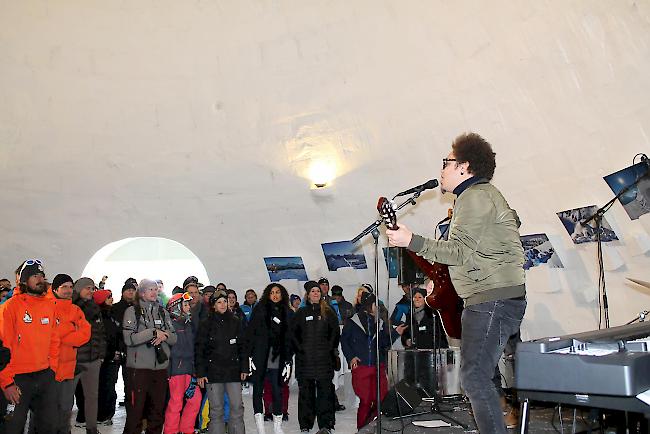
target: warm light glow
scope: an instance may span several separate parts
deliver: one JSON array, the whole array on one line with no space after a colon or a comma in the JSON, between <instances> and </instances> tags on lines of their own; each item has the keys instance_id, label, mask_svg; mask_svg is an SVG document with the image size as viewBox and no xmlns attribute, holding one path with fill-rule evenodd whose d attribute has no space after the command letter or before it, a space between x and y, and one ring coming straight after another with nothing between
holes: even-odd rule
<instances>
[{"instance_id":1,"label":"warm light glow","mask_svg":"<svg viewBox=\"0 0 650 434\"><path fill-rule=\"evenodd\" d=\"M316 161L312 161L309 171L309 177L312 183L315 187L320 188L327 186L331 183L335 176L335 165L330 161L326 161L318 160Z\"/></svg>"}]
</instances>

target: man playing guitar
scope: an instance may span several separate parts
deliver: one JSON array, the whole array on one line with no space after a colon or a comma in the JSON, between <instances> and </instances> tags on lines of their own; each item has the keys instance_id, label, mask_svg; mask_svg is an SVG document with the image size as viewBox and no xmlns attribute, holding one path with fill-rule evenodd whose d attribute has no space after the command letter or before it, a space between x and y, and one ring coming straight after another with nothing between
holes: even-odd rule
<instances>
[{"instance_id":1,"label":"man playing guitar","mask_svg":"<svg viewBox=\"0 0 650 434\"><path fill-rule=\"evenodd\" d=\"M430 239L414 234L403 223L395 230L386 230L391 245L405 247L427 260L448 265L453 284L465 307L462 314L461 359L461 383L471 403L477 425L481 433L507 433L497 390L492 380L498 362L508 338L518 331L526 306L525 276L523 268L524 257L518 229L520 223L516 213L508 204L499 191L490 183L496 166L495 157L490 144L477 134L469 132L455 139L448 157L443 159L440 181L442 192L452 192L456 197L447 240Z\"/></svg>"}]
</instances>

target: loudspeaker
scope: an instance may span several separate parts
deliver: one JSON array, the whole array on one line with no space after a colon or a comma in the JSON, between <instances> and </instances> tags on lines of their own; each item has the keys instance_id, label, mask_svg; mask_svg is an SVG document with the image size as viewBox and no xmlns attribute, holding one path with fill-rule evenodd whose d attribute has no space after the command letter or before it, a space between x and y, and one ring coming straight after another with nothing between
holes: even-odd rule
<instances>
[{"instance_id":1,"label":"loudspeaker","mask_svg":"<svg viewBox=\"0 0 650 434\"><path fill-rule=\"evenodd\" d=\"M424 272L416 265L414 261L405 248L398 248L397 252L398 264L398 284L423 284L425 280Z\"/></svg>"},{"instance_id":2,"label":"loudspeaker","mask_svg":"<svg viewBox=\"0 0 650 434\"><path fill-rule=\"evenodd\" d=\"M392 389L390 389L382 402L382 413L389 417L396 417L412 413L420 404L422 400L417 388L411 385L404 380L400 380Z\"/></svg>"}]
</instances>

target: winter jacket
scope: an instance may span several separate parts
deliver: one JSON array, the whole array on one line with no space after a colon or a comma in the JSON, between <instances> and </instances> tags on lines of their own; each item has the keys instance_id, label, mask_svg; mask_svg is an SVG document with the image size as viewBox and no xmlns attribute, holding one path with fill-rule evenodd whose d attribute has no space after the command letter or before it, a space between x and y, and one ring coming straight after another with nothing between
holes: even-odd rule
<instances>
[{"instance_id":1,"label":"winter jacket","mask_svg":"<svg viewBox=\"0 0 650 434\"><path fill-rule=\"evenodd\" d=\"M133 302L129 302L122 298L119 302L115 303L112 307L111 312L114 319L117 322L119 331L118 336L118 348L121 353L126 354L126 346L124 342L123 336L121 332L123 326L123 322L124 314L127 308L133 306Z\"/></svg>"},{"instance_id":2,"label":"winter jacket","mask_svg":"<svg viewBox=\"0 0 650 434\"><path fill-rule=\"evenodd\" d=\"M171 321L177 337L176 343L171 348L170 356L169 373L170 376L181 375L195 375L195 336L191 321L187 322L184 317Z\"/></svg>"},{"instance_id":3,"label":"winter jacket","mask_svg":"<svg viewBox=\"0 0 650 434\"><path fill-rule=\"evenodd\" d=\"M335 370L334 353L338 347L340 336L340 331L337 318L333 310L328 305L326 314L321 314L321 307L319 303L307 303L305 307L298 309L292 320L292 345L296 361L295 371L297 380L325 380L332 379Z\"/></svg>"},{"instance_id":4,"label":"winter jacket","mask_svg":"<svg viewBox=\"0 0 650 434\"><path fill-rule=\"evenodd\" d=\"M36 372L50 368L55 372L58 367L60 340L56 325L55 304L53 300L44 297L21 293L15 295L5 303L2 318L2 334L1 338L5 347L11 351L11 359L7 367L0 372L0 386L4 389L13 383L14 375L19 374Z\"/></svg>"},{"instance_id":5,"label":"winter jacket","mask_svg":"<svg viewBox=\"0 0 650 434\"><path fill-rule=\"evenodd\" d=\"M105 306L107 307L100 307L101 314L105 332L106 346L105 354L102 358L106 361L120 361L115 359L117 354L121 353L120 346L120 337L122 334L121 326L112 314L112 307Z\"/></svg>"},{"instance_id":6,"label":"winter jacket","mask_svg":"<svg viewBox=\"0 0 650 434\"><path fill-rule=\"evenodd\" d=\"M414 319L412 329L411 326L411 316L409 313L404 322L408 326L405 330L401 337L401 341L406 348L407 339L412 339L412 335L416 336L414 340L415 345L410 348L425 349L434 349L434 339L437 348L448 348L447 338L440 319L437 313L425 305L423 318L418 322Z\"/></svg>"},{"instance_id":7,"label":"winter jacket","mask_svg":"<svg viewBox=\"0 0 650 434\"><path fill-rule=\"evenodd\" d=\"M375 336L376 328L374 316L367 314L364 310L356 314L344 325L341 337L341 344L344 355L349 364L354 357L360 358L359 365L370 366L376 366L376 340ZM380 329L380 363L385 363L387 356L387 351L391 344L391 340L396 340L399 335L393 330L389 336L386 323L380 319L379 325Z\"/></svg>"},{"instance_id":8,"label":"winter jacket","mask_svg":"<svg viewBox=\"0 0 650 434\"><path fill-rule=\"evenodd\" d=\"M89 341L77 349L77 362L86 363L105 358L106 354L106 335L104 323L99 306L91 299L87 301L79 297L78 293L74 292L72 299L72 303L77 304L84 314L86 319L91 324L91 336Z\"/></svg>"},{"instance_id":9,"label":"winter jacket","mask_svg":"<svg viewBox=\"0 0 650 434\"><path fill-rule=\"evenodd\" d=\"M523 269L524 256L518 228L520 223L516 213L508 204L498 189L485 180L480 180L458 194L454 207L447 240L427 239L414 234L408 248L430 262L437 262L448 265L451 278L458 295L465 300L465 306L496 300L520 297L525 295L525 273Z\"/></svg>"},{"instance_id":10,"label":"winter jacket","mask_svg":"<svg viewBox=\"0 0 650 434\"><path fill-rule=\"evenodd\" d=\"M256 369L251 375L253 381L261 375L265 375L272 339L271 327L277 327L285 331L280 336L278 359L280 370L286 363L290 363L292 358L291 345L291 337L290 326L293 314L289 307L279 303L277 305L269 301L260 301L255 307L252 314L250 322L245 330L244 349L243 357L245 361L251 356ZM270 325L272 320L275 324L275 326Z\"/></svg>"},{"instance_id":11,"label":"winter jacket","mask_svg":"<svg viewBox=\"0 0 650 434\"><path fill-rule=\"evenodd\" d=\"M242 356L244 344L243 339L243 328L242 321L227 310L225 313L212 312L204 322L200 325L195 347L195 359L197 378L207 377L209 383L240 382L240 373L248 373L248 359Z\"/></svg>"},{"instance_id":12,"label":"winter jacket","mask_svg":"<svg viewBox=\"0 0 650 434\"><path fill-rule=\"evenodd\" d=\"M177 337L167 311L161 307L157 301L151 302L141 300L136 304L126 309L123 321L123 336L127 349L127 355L126 366L131 368L155 370L168 369L169 359L160 364L156 357L156 349L150 343L154 338L156 330L163 330L169 333L168 339L161 343L161 347L168 358L170 354L170 347L176 343ZM140 311L136 317L136 309Z\"/></svg>"},{"instance_id":13,"label":"winter jacket","mask_svg":"<svg viewBox=\"0 0 650 434\"><path fill-rule=\"evenodd\" d=\"M87 343L91 336L91 327L80 308L69 299L55 299L55 310L56 322L58 326L58 332L60 339L59 359L58 368L55 373L57 381L69 380L74 378L77 359L77 351L79 347Z\"/></svg>"}]
</instances>

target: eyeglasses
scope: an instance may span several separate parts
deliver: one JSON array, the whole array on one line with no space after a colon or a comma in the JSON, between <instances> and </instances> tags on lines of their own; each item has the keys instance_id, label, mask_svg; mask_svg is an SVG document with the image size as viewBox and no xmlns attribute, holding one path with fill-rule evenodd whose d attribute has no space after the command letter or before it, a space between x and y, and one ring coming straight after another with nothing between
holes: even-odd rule
<instances>
[{"instance_id":1,"label":"eyeglasses","mask_svg":"<svg viewBox=\"0 0 650 434\"><path fill-rule=\"evenodd\" d=\"M38 259L28 259L22 265L18 274L20 276L25 268L28 266L36 265L37 264L40 266L42 266L42 262Z\"/></svg>"},{"instance_id":2,"label":"eyeglasses","mask_svg":"<svg viewBox=\"0 0 650 434\"><path fill-rule=\"evenodd\" d=\"M453 158L444 158L443 157L442 162L443 160L442 169L445 169L447 167L448 163L453 161L457 161L457 159Z\"/></svg>"}]
</instances>

